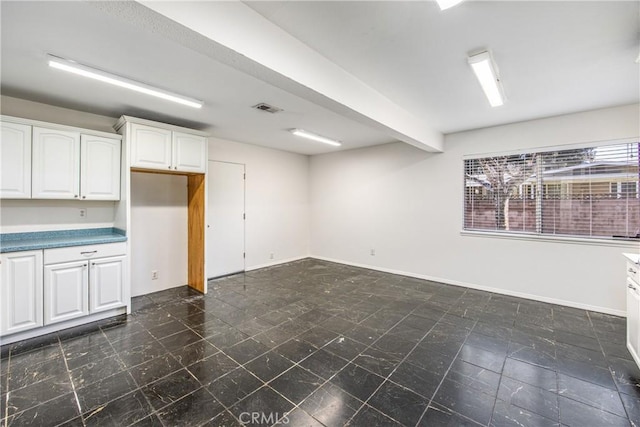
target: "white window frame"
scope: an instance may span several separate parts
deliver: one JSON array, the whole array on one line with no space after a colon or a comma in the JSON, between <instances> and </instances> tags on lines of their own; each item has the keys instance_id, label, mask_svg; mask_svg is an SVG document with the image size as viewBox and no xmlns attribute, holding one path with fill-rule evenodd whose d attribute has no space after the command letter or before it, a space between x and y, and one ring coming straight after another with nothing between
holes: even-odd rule
<instances>
[{"instance_id":1,"label":"white window frame","mask_svg":"<svg viewBox=\"0 0 640 427\"><path fill-rule=\"evenodd\" d=\"M462 195L461 204L462 221L460 236L500 239L532 241L586 245L605 246L637 249L639 241L632 238L594 237L573 235L547 234L533 232L465 229L465 214L466 180L462 179L463 190L458 193ZM575 144L542 146L533 148L495 152L475 153L462 156L462 163L464 168L464 161L492 157L543 153L551 151L557 151L608 146L615 145L639 143L640 137L634 137L621 139L601 141L594 141ZM636 195L640 198L640 181L636 185Z\"/></svg>"}]
</instances>

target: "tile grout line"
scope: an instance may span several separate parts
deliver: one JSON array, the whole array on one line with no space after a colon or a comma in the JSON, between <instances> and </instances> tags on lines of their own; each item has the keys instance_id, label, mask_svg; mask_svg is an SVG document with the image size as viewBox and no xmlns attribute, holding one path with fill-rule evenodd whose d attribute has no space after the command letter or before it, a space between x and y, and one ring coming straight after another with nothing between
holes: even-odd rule
<instances>
[{"instance_id":1,"label":"tile grout line","mask_svg":"<svg viewBox=\"0 0 640 427\"><path fill-rule=\"evenodd\" d=\"M475 320L474 325L465 338L465 339L453 358L452 357L452 361L447 369L431 397L426 407L416 423L416 426L418 426L428 411L432 404L435 397L442 386L447 376L450 371L453 364L462 350L462 348L466 342L473 329L477 324L479 320ZM448 314L452 307L445 312L445 315ZM465 291L460 298L465 295L469 291Z\"/></svg>"},{"instance_id":2,"label":"tile grout line","mask_svg":"<svg viewBox=\"0 0 640 427\"><path fill-rule=\"evenodd\" d=\"M8 351L7 362L7 374L6 372L7 379L5 399L5 413L2 419L5 422L0 426L8 427L8 417L9 407L8 403L9 403L10 394L9 383L11 379L11 356L12 350L10 347Z\"/></svg>"},{"instance_id":3,"label":"tile grout line","mask_svg":"<svg viewBox=\"0 0 640 427\"><path fill-rule=\"evenodd\" d=\"M80 420L81 420L83 426L86 426L85 419L84 419L79 399L73 379L71 374L71 370L69 368L67 358L62 345L59 334L57 334L58 345L60 349L65 366L69 380L71 385L78 411Z\"/></svg>"}]
</instances>

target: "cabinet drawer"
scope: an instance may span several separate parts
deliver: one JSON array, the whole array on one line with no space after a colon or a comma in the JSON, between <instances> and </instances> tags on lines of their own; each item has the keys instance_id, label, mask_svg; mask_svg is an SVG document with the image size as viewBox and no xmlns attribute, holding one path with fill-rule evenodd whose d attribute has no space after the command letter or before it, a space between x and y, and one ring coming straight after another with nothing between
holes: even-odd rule
<instances>
[{"instance_id":1,"label":"cabinet drawer","mask_svg":"<svg viewBox=\"0 0 640 427\"><path fill-rule=\"evenodd\" d=\"M47 249L44 250L44 264L52 264L80 260L98 258L122 255L126 255L126 242L119 242L115 243L99 244L94 245L67 247L63 248Z\"/></svg>"},{"instance_id":2,"label":"cabinet drawer","mask_svg":"<svg viewBox=\"0 0 640 427\"><path fill-rule=\"evenodd\" d=\"M635 281L636 283L640 283L640 265L636 264L632 262L628 261L627 264L627 273L628 277Z\"/></svg>"}]
</instances>

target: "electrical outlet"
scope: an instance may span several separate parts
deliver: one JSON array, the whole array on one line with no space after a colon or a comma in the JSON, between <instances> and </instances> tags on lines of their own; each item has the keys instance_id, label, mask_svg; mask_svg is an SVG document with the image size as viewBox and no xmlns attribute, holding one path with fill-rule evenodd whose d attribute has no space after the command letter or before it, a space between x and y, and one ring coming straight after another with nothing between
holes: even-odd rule
<instances>
[{"instance_id":1,"label":"electrical outlet","mask_svg":"<svg viewBox=\"0 0 640 427\"><path fill-rule=\"evenodd\" d=\"M80 210L79 208L79 216L82 218L86 218L87 214L87 210L85 208L81 208Z\"/></svg>"},{"instance_id":2,"label":"electrical outlet","mask_svg":"<svg viewBox=\"0 0 640 427\"><path fill-rule=\"evenodd\" d=\"M158 271L156 270L152 270L151 273L151 279L153 280L157 280L158 278Z\"/></svg>"},{"instance_id":3,"label":"electrical outlet","mask_svg":"<svg viewBox=\"0 0 640 427\"><path fill-rule=\"evenodd\" d=\"M274 253L270 253L270 259L273 260L274 258Z\"/></svg>"},{"instance_id":4,"label":"electrical outlet","mask_svg":"<svg viewBox=\"0 0 640 427\"><path fill-rule=\"evenodd\" d=\"M373 256L377 255L376 254L376 251L373 247L370 251L370 255Z\"/></svg>"}]
</instances>

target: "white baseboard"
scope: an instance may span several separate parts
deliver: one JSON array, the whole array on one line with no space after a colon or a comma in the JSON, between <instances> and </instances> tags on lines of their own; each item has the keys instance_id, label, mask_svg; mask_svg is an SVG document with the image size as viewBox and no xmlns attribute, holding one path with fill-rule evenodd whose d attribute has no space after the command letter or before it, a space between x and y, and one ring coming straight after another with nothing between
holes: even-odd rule
<instances>
[{"instance_id":1,"label":"white baseboard","mask_svg":"<svg viewBox=\"0 0 640 427\"><path fill-rule=\"evenodd\" d=\"M0 338L2 345L5 345L47 334L60 331L77 326L105 319L127 313L127 306L121 307L102 312L62 322L35 328L27 331L21 332L6 336Z\"/></svg>"},{"instance_id":2,"label":"white baseboard","mask_svg":"<svg viewBox=\"0 0 640 427\"><path fill-rule=\"evenodd\" d=\"M372 265L350 262L342 260L319 256L312 255L308 257L326 261L383 272L442 283L450 285L465 287L477 290L485 291L503 295L512 296L537 301L597 312L619 316L626 317L626 311L611 309L611 308L589 305L576 302L513 291L500 288L496 288L479 285L472 283L463 282L398 270L384 268Z\"/></svg>"},{"instance_id":3,"label":"white baseboard","mask_svg":"<svg viewBox=\"0 0 640 427\"><path fill-rule=\"evenodd\" d=\"M306 255L305 256L301 256L287 259L278 260L274 260L273 262L246 267L244 271L251 271L255 270L274 266L288 263L301 260L308 258L310 258L310 256Z\"/></svg>"}]
</instances>

